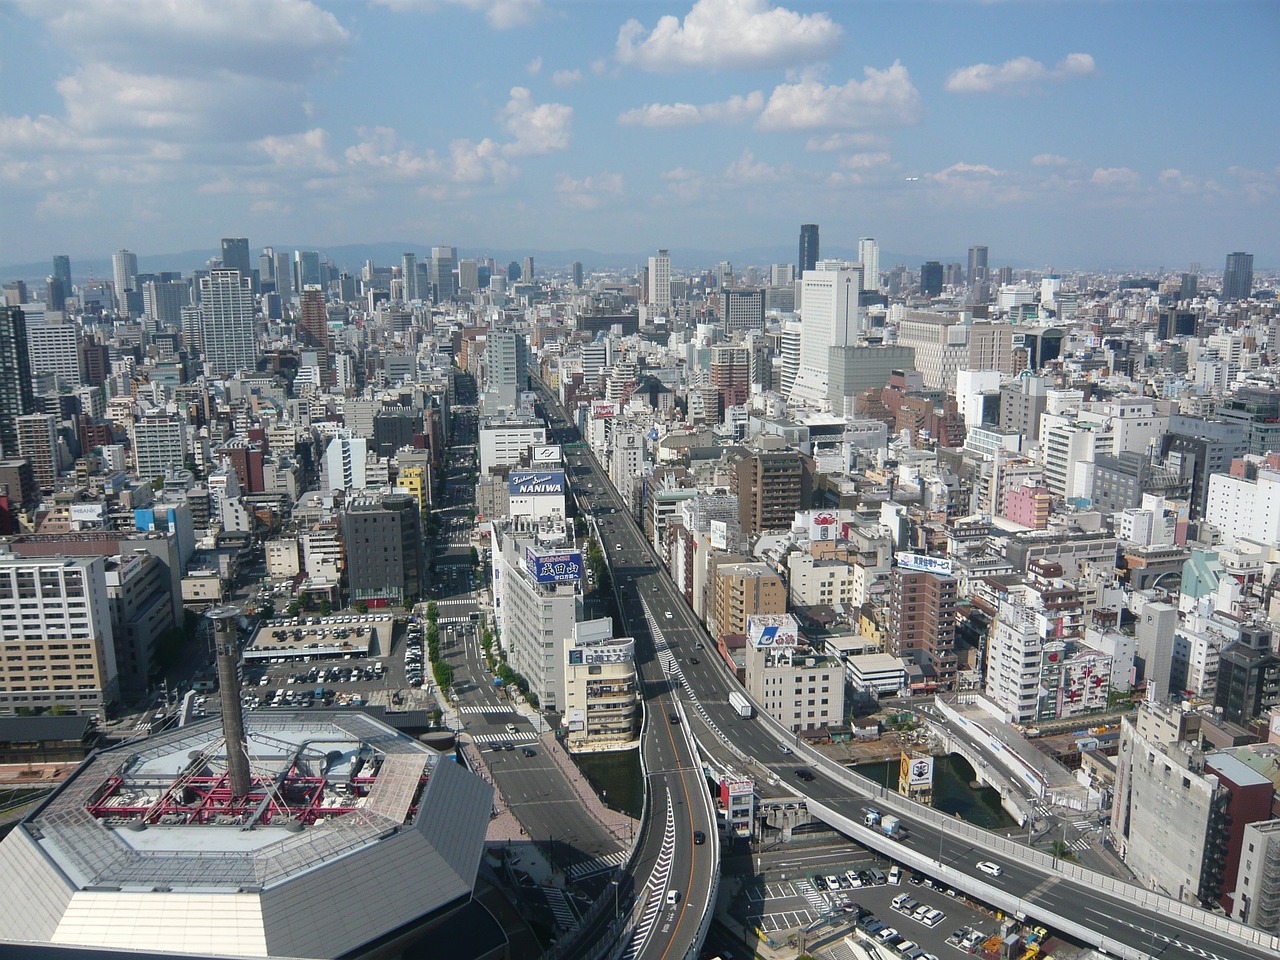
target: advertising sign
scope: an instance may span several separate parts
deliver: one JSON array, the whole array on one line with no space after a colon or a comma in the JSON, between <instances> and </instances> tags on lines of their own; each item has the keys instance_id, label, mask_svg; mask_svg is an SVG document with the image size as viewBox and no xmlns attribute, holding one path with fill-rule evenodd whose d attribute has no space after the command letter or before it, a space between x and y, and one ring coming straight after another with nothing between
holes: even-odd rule
<instances>
[{"instance_id":1,"label":"advertising sign","mask_svg":"<svg viewBox=\"0 0 1280 960\"><path fill-rule=\"evenodd\" d=\"M933 757L922 757L911 759L909 767L909 786L928 785L932 783L933 775Z\"/></svg>"},{"instance_id":2,"label":"advertising sign","mask_svg":"<svg viewBox=\"0 0 1280 960\"><path fill-rule=\"evenodd\" d=\"M549 465L559 465L562 461L561 449L559 445L546 445L544 446L533 446L531 456L531 461L534 466L539 468Z\"/></svg>"},{"instance_id":3,"label":"advertising sign","mask_svg":"<svg viewBox=\"0 0 1280 960\"><path fill-rule=\"evenodd\" d=\"M577 732L585 729L585 710L576 708L567 710L565 718L569 732Z\"/></svg>"},{"instance_id":4,"label":"advertising sign","mask_svg":"<svg viewBox=\"0 0 1280 960\"><path fill-rule=\"evenodd\" d=\"M592 418L597 420L611 418L618 416L618 406L616 402L600 400L593 400L591 408Z\"/></svg>"},{"instance_id":5,"label":"advertising sign","mask_svg":"<svg viewBox=\"0 0 1280 960\"><path fill-rule=\"evenodd\" d=\"M905 569L934 573L945 576L952 574L952 563L951 559L933 557L911 553L899 553L895 555L898 566Z\"/></svg>"},{"instance_id":6,"label":"advertising sign","mask_svg":"<svg viewBox=\"0 0 1280 960\"><path fill-rule=\"evenodd\" d=\"M629 663L634 660L634 641L628 640L622 643L600 644L591 646L571 648L568 652L568 661L570 665L587 665Z\"/></svg>"},{"instance_id":7,"label":"advertising sign","mask_svg":"<svg viewBox=\"0 0 1280 960\"><path fill-rule=\"evenodd\" d=\"M748 634L750 642L756 647L795 647L798 643L798 624L794 617L789 614L780 615L753 615L748 617Z\"/></svg>"},{"instance_id":8,"label":"advertising sign","mask_svg":"<svg viewBox=\"0 0 1280 960\"><path fill-rule=\"evenodd\" d=\"M831 513L819 513L814 516L812 522L813 531L816 535L811 539L826 541L833 539L837 517Z\"/></svg>"},{"instance_id":9,"label":"advertising sign","mask_svg":"<svg viewBox=\"0 0 1280 960\"><path fill-rule=\"evenodd\" d=\"M720 520L711 520L709 526L709 531L710 545L714 548L720 550L728 550L728 525L726 521Z\"/></svg>"},{"instance_id":10,"label":"advertising sign","mask_svg":"<svg viewBox=\"0 0 1280 960\"><path fill-rule=\"evenodd\" d=\"M512 471L509 476L509 493L512 497L557 494L564 494L566 489L565 476L564 471Z\"/></svg>"},{"instance_id":11,"label":"advertising sign","mask_svg":"<svg viewBox=\"0 0 1280 960\"><path fill-rule=\"evenodd\" d=\"M530 547L526 547L526 567L538 583L568 582L581 579L583 571L582 556L578 551L538 554Z\"/></svg>"}]
</instances>

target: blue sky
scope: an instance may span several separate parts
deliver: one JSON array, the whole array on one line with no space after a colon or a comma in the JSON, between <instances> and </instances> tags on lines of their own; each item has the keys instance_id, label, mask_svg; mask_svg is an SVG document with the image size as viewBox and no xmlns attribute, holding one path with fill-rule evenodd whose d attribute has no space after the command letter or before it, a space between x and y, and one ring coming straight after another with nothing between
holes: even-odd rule
<instances>
[{"instance_id":1,"label":"blue sky","mask_svg":"<svg viewBox=\"0 0 1280 960\"><path fill-rule=\"evenodd\" d=\"M452 243L465 251L586 248L624 253L666 247L725 252L794 245L799 222L821 223L824 250L849 250L869 234L889 253L962 261L969 243L989 244L992 262L1091 268L1221 266L1228 250L1252 250L1259 268L1280 267L1280 140L1273 113L1280 77L1280 5L1268 2L963 3L847 2L773 4L770 0L656 0L649 2L509 0L0 0L0 264L41 260L56 252L100 256L123 246L143 255L213 246L224 235L248 235L253 246L405 241L419 248Z\"/></svg>"}]
</instances>

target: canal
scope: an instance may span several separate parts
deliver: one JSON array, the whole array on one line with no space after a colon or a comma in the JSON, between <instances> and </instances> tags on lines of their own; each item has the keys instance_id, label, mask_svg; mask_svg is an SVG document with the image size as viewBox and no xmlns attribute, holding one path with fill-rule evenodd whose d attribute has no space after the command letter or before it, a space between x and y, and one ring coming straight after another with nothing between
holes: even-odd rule
<instances>
[{"instance_id":1,"label":"canal","mask_svg":"<svg viewBox=\"0 0 1280 960\"><path fill-rule=\"evenodd\" d=\"M966 759L954 754L934 758L934 808L986 829L1006 829L1018 825L1001 806L999 792L988 787L972 788L976 773ZM854 769L872 781L887 786L896 792L898 784L899 763L882 763L861 764Z\"/></svg>"},{"instance_id":2,"label":"canal","mask_svg":"<svg viewBox=\"0 0 1280 960\"><path fill-rule=\"evenodd\" d=\"M609 807L637 819L641 817L643 805L642 777L638 749L573 755L574 760L595 791Z\"/></svg>"}]
</instances>

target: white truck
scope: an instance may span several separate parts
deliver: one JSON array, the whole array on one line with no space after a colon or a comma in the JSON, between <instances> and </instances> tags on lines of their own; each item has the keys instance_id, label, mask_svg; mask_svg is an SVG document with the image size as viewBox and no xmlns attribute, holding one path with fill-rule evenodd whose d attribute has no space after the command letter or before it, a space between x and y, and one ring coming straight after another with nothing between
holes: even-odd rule
<instances>
[{"instance_id":1,"label":"white truck","mask_svg":"<svg viewBox=\"0 0 1280 960\"><path fill-rule=\"evenodd\" d=\"M749 718L753 715L753 708L751 703L744 693L735 690L730 692L728 699L730 706L737 712L740 717Z\"/></svg>"},{"instance_id":2,"label":"white truck","mask_svg":"<svg viewBox=\"0 0 1280 960\"><path fill-rule=\"evenodd\" d=\"M900 841L906 838L907 831L897 816L885 815L880 820L878 826L879 830L887 836Z\"/></svg>"}]
</instances>

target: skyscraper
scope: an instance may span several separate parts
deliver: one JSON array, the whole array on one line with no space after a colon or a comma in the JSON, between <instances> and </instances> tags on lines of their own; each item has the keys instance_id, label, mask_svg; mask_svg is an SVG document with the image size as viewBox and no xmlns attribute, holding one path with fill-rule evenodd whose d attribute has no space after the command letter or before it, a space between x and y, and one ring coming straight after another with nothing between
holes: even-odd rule
<instances>
[{"instance_id":1,"label":"skyscraper","mask_svg":"<svg viewBox=\"0 0 1280 960\"><path fill-rule=\"evenodd\" d=\"M402 277L404 289L404 301L409 302L419 299L417 262L415 253L405 251L402 255Z\"/></svg>"},{"instance_id":2,"label":"skyscraper","mask_svg":"<svg viewBox=\"0 0 1280 960\"><path fill-rule=\"evenodd\" d=\"M525 282L532 283L535 277L534 259L531 255L524 258L523 273L523 278Z\"/></svg>"},{"instance_id":3,"label":"skyscraper","mask_svg":"<svg viewBox=\"0 0 1280 960\"><path fill-rule=\"evenodd\" d=\"M249 242L247 238L222 238L221 243L223 269L233 269L238 270L246 277L251 276L252 272L250 261Z\"/></svg>"},{"instance_id":4,"label":"skyscraper","mask_svg":"<svg viewBox=\"0 0 1280 960\"><path fill-rule=\"evenodd\" d=\"M575 287L580 289L583 287L584 275L584 269L581 261L575 261L572 265L572 273L573 283Z\"/></svg>"},{"instance_id":5,"label":"skyscraper","mask_svg":"<svg viewBox=\"0 0 1280 960\"><path fill-rule=\"evenodd\" d=\"M1253 255L1245 252L1234 252L1227 255L1222 284L1222 299L1230 301L1250 298L1252 292L1253 276Z\"/></svg>"},{"instance_id":6,"label":"skyscraper","mask_svg":"<svg viewBox=\"0 0 1280 960\"><path fill-rule=\"evenodd\" d=\"M205 359L210 375L216 377L229 376L244 370L252 371L256 368L257 353L254 300L249 279L237 270L214 269L207 277L201 277L201 318Z\"/></svg>"},{"instance_id":7,"label":"skyscraper","mask_svg":"<svg viewBox=\"0 0 1280 960\"><path fill-rule=\"evenodd\" d=\"M0 454L7 458L18 456L17 418L33 411L34 403L26 321L23 311L17 307L0 307Z\"/></svg>"},{"instance_id":8,"label":"skyscraper","mask_svg":"<svg viewBox=\"0 0 1280 960\"><path fill-rule=\"evenodd\" d=\"M863 290L874 291L879 290L879 255L878 242L873 238L859 238L858 245L858 252L859 260L863 266Z\"/></svg>"},{"instance_id":9,"label":"skyscraper","mask_svg":"<svg viewBox=\"0 0 1280 960\"><path fill-rule=\"evenodd\" d=\"M137 258L135 254L125 249L121 249L114 254L112 259L114 288L117 310L122 311L127 311L127 303L126 292L136 289L138 269Z\"/></svg>"},{"instance_id":10,"label":"skyscraper","mask_svg":"<svg viewBox=\"0 0 1280 960\"><path fill-rule=\"evenodd\" d=\"M317 251L295 251L295 274L293 290L298 292L309 286L322 286L320 255Z\"/></svg>"},{"instance_id":11,"label":"skyscraper","mask_svg":"<svg viewBox=\"0 0 1280 960\"><path fill-rule=\"evenodd\" d=\"M857 343L860 327L859 293L863 286L861 266L833 260L823 262L802 277L801 346L799 371L793 387L793 394L816 403L824 402L828 393L829 360L831 348L849 346Z\"/></svg>"},{"instance_id":12,"label":"skyscraper","mask_svg":"<svg viewBox=\"0 0 1280 960\"><path fill-rule=\"evenodd\" d=\"M274 275L276 282L276 291L283 299L291 296L295 289L293 283L293 274L290 264L289 256L286 251L276 252L272 251L271 255L275 261Z\"/></svg>"},{"instance_id":13,"label":"skyscraper","mask_svg":"<svg viewBox=\"0 0 1280 960\"><path fill-rule=\"evenodd\" d=\"M943 284L943 268L941 263L937 261L927 261L922 265L920 273L920 294L928 297L940 295Z\"/></svg>"},{"instance_id":14,"label":"skyscraper","mask_svg":"<svg viewBox=\"0 0 1280 960\"><path fill-rule=\"evenodd\" d=\"M804 273L815 268L819 258L819 226L815 224L803 224L800 229L797 271L802 278Z\"/></svg>"},{"instance_id":15,"label":"skyscraper","mask_svg":"<svg viewBox=\"0 0 1280 960\"><path fill-rule=\"evenodd\" d=\"M65 296L70 296L72 293L72 283L70 259L68 255L55 255L53 258L53 276L61 281L63 285L62 289Z\"/></svg>"},{"instance_id":16,"label":"skyscraper","mask_svg":"<svg viewBox=\"0 0 1280 960\"><path fill-rule=\"evenodd\" d=\"M437 246L432 248L432 281L435 288L436 302L443 302L450 301L456 297L457 291L455 272L457 265L457 248L450 246Z\"/></svg>"},{"instance_id":17,"label":"skyscraper","mask_svg":"<svg viewBox=\"0 0 1280 960\"><path fill-rule=\"evenodd\" d=\"M668 250L660 249L656 256L650 257L648 261L648 279L647 300L650 307L660 311L668 310L672 306L671 287L671 260Z\"/></svg>"},{"instance_id":18,"label":"skyscraper","mask_svg":"<svg viewBox=\"0 0 1280 960\"><path fill-rule=\"evenodd\" d=\"M967 275L968 283L972 287L978 283L984 283L989 279L988 268L988 247L983 245L970 246L968 252L968 271Z\"/></svg>"}]
</instances>

